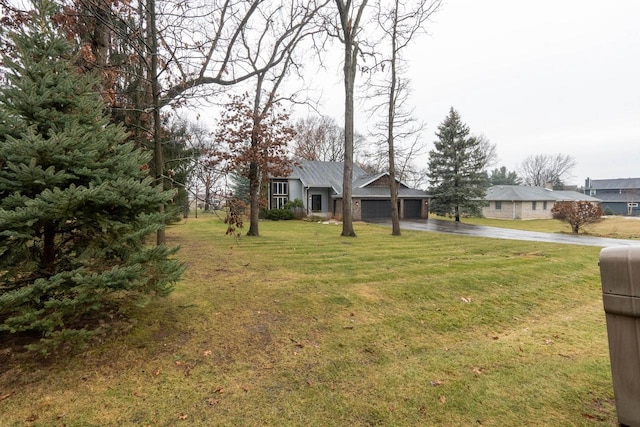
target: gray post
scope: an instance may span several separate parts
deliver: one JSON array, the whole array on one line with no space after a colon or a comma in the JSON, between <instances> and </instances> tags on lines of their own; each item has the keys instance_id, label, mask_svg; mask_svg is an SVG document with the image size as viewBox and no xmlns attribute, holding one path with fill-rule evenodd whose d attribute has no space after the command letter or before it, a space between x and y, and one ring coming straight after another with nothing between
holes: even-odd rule
<instances>
[{"instance_id":1,"label":"gray post","mask_svg":"<svg viewBox=\"0 0 640 427\"><path fill-rule=\"evenodd\" d=\"M640 246L616 246L606 248L601 251L599 263L600 267L604 309L606 314L606 319L613 384L619 426L640 426Z\"/></svg>"}]
</instances>

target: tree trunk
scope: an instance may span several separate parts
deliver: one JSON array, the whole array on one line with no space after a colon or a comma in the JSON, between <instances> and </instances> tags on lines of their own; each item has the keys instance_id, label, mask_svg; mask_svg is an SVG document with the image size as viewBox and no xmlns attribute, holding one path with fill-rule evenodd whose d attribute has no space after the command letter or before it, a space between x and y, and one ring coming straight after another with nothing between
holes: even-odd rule
<instances>
[{"instance_id":1,"label":"tree trunk","mask_svg":"<svg viewBox=\"0 0 640 427\"><path fill-rule=\"evenodd\" d=\"M259 236L259 218L261 177L258 162L251 161L249 167L249 173L248 177L249 181L250 211L250 226L246 236ZM265 76L265 73L257 75L256 89L253 108L253 126L250 143L252 150L258 150L260 142L258 135L261 119L260 109L262 93L262 88Z\"/></svg>"},{"instance_id":2,"label":"tree trunk","mask_svg":"<svg viewBox=\"0 0 640 427\"><path fill-rule=\"evenodd\" d=\"M44 226L43 235L44 244L43 251L42 263L41 267L44 272L48 275L53 275L55 272L55 261L56 257L55 236L55 228L52 224L48 224Z\"/></svg>"},{"instance_id":3,"label":"tree trunk","mask_svg":"<svg viewBox=\"0 0 640 427\"><path fill-rule=\"evenodd\" d=\"M342 218L343 224L341 236L356 237L353 227L352 192L353 173L354 129L354 90L356 63L358 48L353 39L354 29L345 42L344 74L345 84L345 144L344 157L343 190Z\"/></svg>"},{"instance_id":4,"label":"tree trunk","mask_svg":"<svg viewBox=\"0 0 640 427\"><path fill-rule=\"evenodd\" d=\"M158 79L158 48L155 4L155 0L147 0L147 16L148 27L147 31L148 43L148 47L150 50L150 61L149 78L151 82L153 117L154 164L156 179L156 184L164 188L163 170L164 166L163 151L161 137L161 129L160 110L161 106L160 99L160 87ZM156 240L158 245L162 245L166 242L165 229L163 225L157 232ZM159 208L159 213L163 215L166 207L162 204Z\"/></svg>"},{"instance_id":5,"label":"tree trunk","mask_svg":"<svg viewBox=\"0 0 640 427\"><path fill-rule=\"evenodd\" d=\"M250 226L246 236L259 236L259 207L260 187L258 166L255 162L251 162L250 165L249 175L250 187Z\"/></svg>"},{"instance_id":6,"label":"tree trunk","mask_svg":"<svg viewBox=\"0 0 640 427\"><path fill-rule=\"evenodd\" d=\"M391 84L389 92L388 119L388 137L389 173L390 183L389 181L392 225L392 235L397 236L401 235L398 207L398 187L395 176L395 157L394 134L395 120L397 80L396 60L397 60L396 48L397 34L397 25L398 21L397 14L397 1L394 11L395 16L393 22L393 32L391 40L392 44L391 73Z\"/></svg>"}]
</instances>

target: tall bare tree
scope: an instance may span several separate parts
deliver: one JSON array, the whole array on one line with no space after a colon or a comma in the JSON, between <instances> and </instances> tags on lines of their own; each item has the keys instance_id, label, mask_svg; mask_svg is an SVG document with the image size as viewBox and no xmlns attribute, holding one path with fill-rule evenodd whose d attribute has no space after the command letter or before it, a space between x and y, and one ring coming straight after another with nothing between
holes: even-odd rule
<instances>
[{"instance_id":1,"label":"tall bare tree","mask_svg":"<svg viewBox=\"0 0 640 427\"><path fill-rule=\"evenodd\" d=\"M575 159L570 155L560 154L539 154L528 156L520 165L518 169L519 175L522 178L524 185L533 186L544 186L548 184L552 185L554 189L562 189L564 186L564 180L568 178L572 170L576 165Z\"/></svg>"},{"instance_id":2,"label":"tall bare tree","mask_svg":"<svg viewBox=\"0 0 640 427\"><path fill-rule=\"evenodd\" d=\"M160 140L154 136L159 132L158 125L161 121L160 111L167 106L183 106L194 97L214 97L226 88L249 80L286 62L298 44L302 33L313 24L317 13L331 0L294 0L288 3L262 0L217 0L195 3L182 0L142 0L127 2L108 0L67 0L66 18L71 35L81 42L87 68L97 68L106 73L117 74L105 90L109 94L114 112L127 112L123 117L131 127L146 133L155 153L153 165L155 174L159 180L164 179L164 165ZM164 239L159 233L158 240Z\"/></svg>"},{"instance_id":3,"label":"tall bare tree","mask_svg":"<svg viewBox=\"0 0 640 427\"><path fill-rule=\"evenodd\" d=\"M344 131L336 122L333 118L326 116L310 116L296 121L295 125L296 135L293 141L293 152L294 158L301 160L338 161L342 161L344 157Z\"/></svg>"},{"instance_id":4,"label":"tall bare tree","mask_svg":"<svg viewBox=\"0 0 640 427\"><path fill-rule=\"evenodd\" d=\"M360 53L359 37L361 30L361 22L368 0L363 0L357 5L350 0L335 0L338 11L338 20L336 35L344 47L344 66L343 64L345 99L345 138L342 211L343 223L341 236L356 237L353 225L352 196L353 167L354 157L354 90L357 67L357 58Z\"/></svg>"},{"instance_id":5,"label":"tall bare tree","mask_svg":"<svg viewBox=\"0 0 640 427\"><path fill-rule=\"evenodd\" d=\"M398 199L398 189L396 167L396 139L416 138L423 127L411 116L411 110L406 107L408 99L408 80L403 77L406 67L403 51L418 35L425 32L426 23L431 15L437 11L441 4L441 0L393 0L393 2L377 0L375 19L383 35L383 39L379 43L382 47L381 57L374 68L383 72L384 76L381 83L374 84L375 95L385 99L385 103L376 105L378 110L382 109L386 110L385 120L377 127L386 133L385 137L388 150L388 170L390 178L390 190L392 225L392 235L401 235L399 222Z\"/></svg>"}]
</instances>

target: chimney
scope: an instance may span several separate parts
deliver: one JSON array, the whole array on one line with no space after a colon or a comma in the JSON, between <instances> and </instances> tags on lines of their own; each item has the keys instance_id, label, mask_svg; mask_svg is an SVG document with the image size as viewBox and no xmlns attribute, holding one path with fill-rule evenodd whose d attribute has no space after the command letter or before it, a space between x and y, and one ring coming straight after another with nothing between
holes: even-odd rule
<instances>
[{"instance_id":1,"label":"chimney","mask_svg":"<svg viewBox=\"0 0 640 427\"><path fill-rule=\"evenodd\" d=\"M553 190L553 183L549 181L548 180L545 184L544 188L548 190Z\"/></svg>"}]
</instances>

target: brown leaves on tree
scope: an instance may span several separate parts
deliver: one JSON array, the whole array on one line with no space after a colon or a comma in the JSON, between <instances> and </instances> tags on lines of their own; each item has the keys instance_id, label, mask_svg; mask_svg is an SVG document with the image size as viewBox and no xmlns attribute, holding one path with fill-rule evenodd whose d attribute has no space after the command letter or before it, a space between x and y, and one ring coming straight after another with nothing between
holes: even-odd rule
<instances>
[{"instance_id":1,"label":"brown leaves on tree","mask_svg":"<svg viewBox=\"0 0 640 427\"><path fill-rule=\"evenodd\" d=\"M603 212L599 203L595 203L584 201L565 201L565 202L556 202L551 210L553 218L561 220L570 224L573 233L578 234L580 229L585 225L590 223L594 223L602 220Z\"/></svg>"},{"instance_id":2,"label":"brown leaves on tree","mask_svg":"<svg viewBox=\"0 0 640 427\"><path fill-rule=\"evenodd\" d=\"M279 112L278 104L274 104L269 108L262 108L257 112L247 94L240 96L235 96L227 106L223 113L216 139L220 143L217 153L227 172L237 172L251 180L251 166L255 165L262 176L287 176L291 170L291 162L288 156L288 145L295 135L295 131L288 123L289 117L287 113Z\"/></svg>"},{"instance_id":3,"label":"brown leaves on tree","mask_svg":"<svg viewBox=\"0 0 640 427\"><path fill-rule=\"evenodd\" d=\"M246 208L246 203L241 200L237 199L231 199L227 201L227 208L226 216L224 221L227 226L226 234L235 236L236 238L240 237L239 229L244 227L244 212Z\"/></svg>"},{"instance_id":4,"label":"brown leaves on tree","mask_svg":"<svg viewBox=\"0 0 640 427\"><path fill-rule=\"evenodd\" d=\"M260 104L261 94L258 87L253 100L247 95L233 97L223 113L216 136L217 146L216 158L220 159L223 171L237 173L247 178L249 182L250 216L250 226L248 235L258 236L258 211L261 204L260 200L264 182L271 176L281 177L289 174L291 170L291 161L288 156L288 146L295 134L294 129L290 126L288 113L281 112L277 102L272 101L271 96L265 105ZM230 224L234 224L238 217L229 217Z\"/></svg>"}]
</instances>

